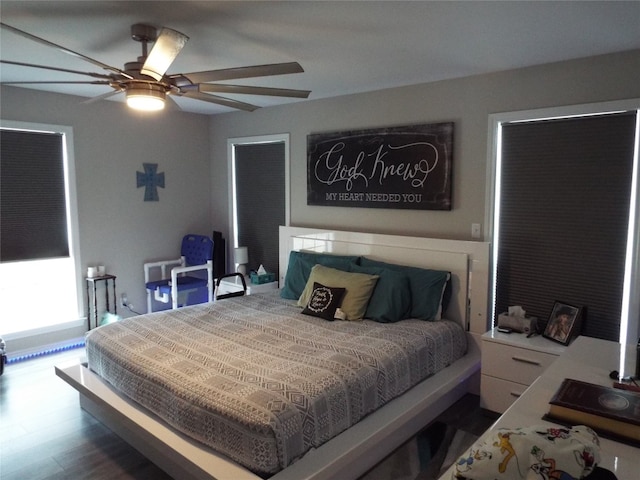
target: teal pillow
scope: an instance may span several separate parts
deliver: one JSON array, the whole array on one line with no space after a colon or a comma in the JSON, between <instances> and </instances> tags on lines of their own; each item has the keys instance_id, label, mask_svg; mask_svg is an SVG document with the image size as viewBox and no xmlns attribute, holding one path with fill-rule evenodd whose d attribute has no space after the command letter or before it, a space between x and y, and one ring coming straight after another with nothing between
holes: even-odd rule
<instances>
[{"instance_id":1,"label":"teal pillow","mask_svg":"<svg viewBox=\"0 0 640 480\"><path fill-rule=\"evenodd\" d=\"M356 263L360 257L354 256L335 255L323 253L318 253L295 251L290 252L287 272L283 286L280 292L280 296L287 299L298 300L304 290L313 266L318 264L344 271L348 271L350 264Z\"/></svg>"},{"instance_id":2,"label":"teal pillow","mask_svg":"<svg viewBox=\"0 0 640 480\"><path fill-rule=\"evenodd\" d=\"M410 285L409 277L402 272L380 267L365 267L353 264L349 267L351 272L375 275L379 277L372 295L366 310L365 317L383 323L393 323L410 317L412 304Z\"/></svg>"},{"instance_id":3,"label":"teal pillow","mask_svg":"<svg viewBox=\"0 0 640 480\"><path fill-rule=\"evenodd\" d=\"M445 271L433 270L387 263L369 259L361 256L360 265L364 267L380 267L401 272L407 275L409 279L412 301L410 317L425 320L440 320L443 310L442 302L445 288L450 278L450 273Z\"/></svg>"}]
</instances>

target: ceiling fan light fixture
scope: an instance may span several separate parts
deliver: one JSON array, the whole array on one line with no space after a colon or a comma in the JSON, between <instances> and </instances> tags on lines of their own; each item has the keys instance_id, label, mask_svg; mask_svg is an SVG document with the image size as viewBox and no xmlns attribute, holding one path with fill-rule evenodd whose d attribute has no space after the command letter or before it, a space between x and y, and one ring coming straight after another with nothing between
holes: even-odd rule
<instances>
[{"instance_id":1,"label":"ceiling fan light fixture","mask_svg":"<svg viewBox=\"0 0 640 480\"><path fill-rule=\"evenodd\" d=\"M158 111L164 109L165 106L166 94L165 90L160 86L151 84L145 84L143 85L138 85L128 88L126 93L127 97L127 105L131 108L143 111Z\"/></svg>"}]
</instances>

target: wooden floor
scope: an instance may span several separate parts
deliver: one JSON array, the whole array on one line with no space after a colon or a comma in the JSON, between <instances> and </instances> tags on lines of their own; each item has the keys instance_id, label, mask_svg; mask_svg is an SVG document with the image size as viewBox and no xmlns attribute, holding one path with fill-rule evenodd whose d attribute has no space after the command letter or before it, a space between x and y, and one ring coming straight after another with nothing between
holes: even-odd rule
<instances>
[{"instance_id":1,"label":"wooden floor","mask_svg":"<svg viewBox=\"0 0 640 480\"><path fill-rule=\"evenodd\" d=\"M10 364L5 367L4 375L0 376L0 480L48 480L61 479L122 480L126 479L167 480L171 478L108 429L79 407L78 393L54 374L54 367L84 357L84 349L80 348ZM479 434L494 421L479 412L477 397L469 395L442 415L443 421L454 429L459 428ZM431 478L429 474L419 476L420 480Z\"/></svg>"},{"instance_id":2,"label":"wooden floor","mask_svg":"<svg viewBox=\"0 0 640 480\"><path fill-rule=\"evenodd\" d=\"M123 479L166 480L171 478L79 407L78 393L54 374L54 365L84 357L84 349L77 349L6 365L4 374L0 378L0 422L2 434L0 440L0 480L83 479L99 480L103 479L116 480Z\"/></svg>"}]
</instances>

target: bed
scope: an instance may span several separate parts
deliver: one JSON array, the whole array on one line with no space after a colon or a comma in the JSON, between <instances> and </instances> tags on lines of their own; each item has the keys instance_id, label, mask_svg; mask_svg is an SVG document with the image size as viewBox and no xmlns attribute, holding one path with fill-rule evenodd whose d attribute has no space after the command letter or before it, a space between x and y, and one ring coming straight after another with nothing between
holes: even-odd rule
<instances>
[{"instance_id":1,"label":"bed","mask_svg":"<svg viewBox=\"0 0 640 480\"><path fill-rule=\"evenodd\" d=\"M299 308L275 295L242 297L171 312L165 325L152 328L148 316L94 331L88 339L87 351L91 368L84 364L56 368L56 373L80 392L81 406L99 419L175 478L243 479L357 478L426 425L467 391L476 390L479 367L478 336L486 330L488 295L487 285L489 248L486 243L441 240L290 227L280 227L280 282L284 287L292 251L368 258L372 261L450 271L451 298L445 317L453 322L425 322L404 319L390 330L377 322L331 322L313 317L304 320ZM225 440L238 438L234 429L228 426L229 409L221 413L221 419L200 430L214 432L208 439L192 430L194 424L207 423L198 412L211 409L200 404L188 415L182 396L174 395L168 383L149 388L140 400L147 408L130 399L131 391L140 390L140 385L127 386L128 380L121 380L123 370L113 357L140 357L146 368L150 362L174 376L188 371L196 377L208 379L212 375L194 368L193 357L209 364L217 362L202 352L203 338L190 337L184 327L186 317L219 338L209 345L213 350L228 351L239 343L235 336L240 323L253 329L253 336L269 348L269 356L257 357L266 383L275 383L270 362L289 364L301 356L316 357L311 365L301 366L298 382L318 376L322 383L333 383L336 398L354 395L354 399L332 404L348 406L349 416L338 412L310 415L301 435L290 425L283 430L292 433L251 439L251 445L258 445L266 463L253 467L233 448L224 451ZM375 350L395 351L396 345L412 342L423 334L417 330L429 323L445 325L446 333L424 334L436 337L449 336L457 329L463 333L466 355L447 350L435 374L419 360L426 357L419 344L408 348L416 352L416 363L402 357L407 367L371 370ZM160 341L165 346L183 335L187 346L171 346L170 352L187 349L190 360L167 358L166 349L152 362L148 353L155 350L146 340L159 336L163 329L171 334ZM358 342L367 344L366 348L340 366L346 373L339 377L326 373L327 363L339 363L343 353L356 351ZM258 414L252 417L240 416L256 436L266 428L256 420L263 412L251 402ZM303 331L305 339L323 352L309 354L305 342L288 340L293 331ZM348 384L353 370L363 370L366 374L341 393L336 384ZM143 384L151 382L152 370L139 368L134 375ZM307 433L308 423L324 427L321 433ZM178 410L186 419L187 428L174 422ZM275 423L295 422L286 412ZM109 350L104 344L112 344L118 338L125 342ZM264 333L274 331L276 323L285 330L271 336ZM347 331L360 339L351 344L347 337ZM254 386L232 384L229 388L249 389ZM91 337L106 337L104 343L89 341ZM218 323L207 320L215 309ZM255 379L256 371L242 373ZM181 376L177 383L191 384ZM227 441L232 447L244 441ZM244 318L240 312L254 312ZM295 369L285 374L289 377L295 374ZM216 446L216 438L226 439ZM258 355L252 351L242 357ZM150 412L148 408L156 411L162 418ZM203 398L200 391L194 398Z\"/></svg>"}]
</instances>

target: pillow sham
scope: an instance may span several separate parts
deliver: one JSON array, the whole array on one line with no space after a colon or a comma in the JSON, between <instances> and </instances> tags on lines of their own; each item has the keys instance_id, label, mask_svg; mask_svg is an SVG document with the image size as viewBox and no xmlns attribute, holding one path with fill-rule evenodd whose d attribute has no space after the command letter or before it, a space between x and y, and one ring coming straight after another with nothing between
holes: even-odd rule
<instances>
[{"instance_id":1,"label":"pillow sham","mask_svg":"<svg viewBox=\"0 0 640 480\"><path fill-rule=\"evenodd\" d=\"M334 319L336 310L340 306L346 290L345 288L328 287L314 281L313 287L308 304L301 313L333 321Z\"/></svg>"},{"instance_id":2,"label":"pillow sham","mask_svg":"<svg viewBox=\"0 0 640 480\"><path fill-rule=\"evenodd\" d=\"M364 257L360 257L360 265L364 267L380 267L405 273L409 279L412 301L410 317L425 320L437 320L441 319L443 310L442 303L444 292L447 284L450 278L450 273L445 271L433 270L387 263L371 259Z\"/></svg>"},{"instance_id":3,"label":"pillow sham","mask_svg":"<svg viewBox=\"0 0 640 480\"><path fill-rule=\"evenodd\" d=\"M285 278L284 285L280 292L282 298L295 300L299 299L307 284L312 267L317 264L341 270L348 270L350 264L358 262L359 256L354 256L336 255L330 254L299 251L291 251L289 257L287 272Z\"/></svg>"},{"instance_id":4,"label":"pillow sham","mask_svg":"<svg viewBox=\"0 0 640 480\"><path fill-rule=\"evenodd\" d=\"M333 287L345 288L346 290L340 307L345 314L347 320L359 320L363 318L365 314L367 306L378 279L378 275L370 275L362 273L353 273L332 268L318 264L312 267L310 276L306 286L298 301L298 305L303 307L307 305L312 292L314 282Z\"/></svg>"},{"instance_id":5,"label":"pillow sham","mask_svg":"<svg viewBox=\"0 0 640 480\"><path fill-rule=\"evenodd\" d=\"M350 271L356 273L362 273L372 275L378 275L379 277L366 310L364 317L383 323L393 323L410 317L412 304L410 285L408 276L402 272L380 267L365 267L351 264Z\"/></svg>"}]
</instances>

